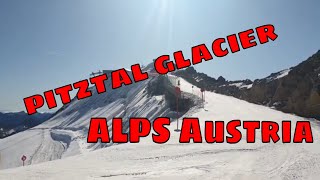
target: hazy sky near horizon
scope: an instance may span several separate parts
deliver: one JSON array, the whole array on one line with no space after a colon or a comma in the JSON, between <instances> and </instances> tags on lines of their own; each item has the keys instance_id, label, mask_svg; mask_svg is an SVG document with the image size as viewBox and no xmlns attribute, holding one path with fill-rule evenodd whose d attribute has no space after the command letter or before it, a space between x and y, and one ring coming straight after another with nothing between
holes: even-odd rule
<instances>
[{"instance_id":1,"label":"hazy sky near horizon","mask_svg":"<svg viewBox=\"0 0 320 180\"><path fill-rule=\"evenodd\" d=\"M130 1L120 0L116 1L64 0L1 0L0 5L0 82L2 83L0 91L0 111L24 111L23 98L87 78L91 72L104 69L115 69L126 67L136 63L147 64L153 59L164 54L171 54L175 51L182 50L186 58L190 58L190 48L195 45L206 43L209 47L214 39L266 24L273 24L279 37L276 41L250 48L228 56L199 64L194 67L198 70L214 77L222 76L229 80L262 78L274 72L296 65L310 56L320 49L320 10L320 1L315 0L305 1L279 1L275 0L263 1L243 0L245 1L227 0L222 1L214 0L144 0Z\"/></svg>"}]
</instances>

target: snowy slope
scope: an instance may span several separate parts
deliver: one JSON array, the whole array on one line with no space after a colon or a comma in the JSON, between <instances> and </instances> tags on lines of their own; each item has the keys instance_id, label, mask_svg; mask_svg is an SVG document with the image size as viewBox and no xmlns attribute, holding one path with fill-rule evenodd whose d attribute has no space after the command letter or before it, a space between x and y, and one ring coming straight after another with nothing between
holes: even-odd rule
<instances>
[{"instance_id":1,"label":"snowy slope","mask_svg":"<svg viewBox=\"0 0 320 180\"><path fill-rule=\"evenodd\" d=\"M74 155L112 145L113 144L87 144L87 130L91 117L106 117L108 121L115 117L122 117L126 119L133 116L138 117L146 117L153 119L158 116L170 116L170 111L166 104L161 97L153 97L148 95L145 89L150 79L143 82L137 83L114 90L111 87L110 81L106 81L107 92L102 94L97 94L95 87L91 88L93 95L89 98L81 100L74 99L71 103L59 110L58 113L46 122L29 130L4 139L0 140L0 169L16 167L22 165L20 158L24 155L28 156L26 163L28 165L62 158Z\"/></svg>"},{"instance_id":2,"label":"snowy slope","mask_svg":"<svg viewBox=\"0 0 320 180\"><path fill-rule=\"evenodd\" d=\"M280 143L274 144L264 144L258 140L253 144L246 144L244 138L239 144L209 144L205 143L199 144L178 144L179 133L175 132L175 121L170 125L171 137L167 143L161 145L153 143L150 137L145 138L138 144L129 144L117 145L91 152L86 152L80 155L59 160L30 166L4 170L0 171L0 179L103 179L107 178L116 179L130 179L134 178L149 179L174 179L272 179L317 179L320 175L320 144L319 140L320 132L320 123L312 120L311 120L314 139L314 144L284 144ZM199 117L203 128L204 121L209 120L219 120L228 121L233 119L250 120L270 120L274 121L291 120L294 122L306 119L274 110L270 108L249 103L235 98L217 94L210 92L206 92L206 103L204 109L195 108L189 111L185 116L190 116ZM199 94L199 88L191 88L192 85L181 79L182 90L196 94ZM258 131L257 138L261 138Z\"/></svg>"},{"instance_id":3,"label":"snowy slope","mask_svg":"<svg viewBox=\"0 0 320 180\"><path fill-rule=\"evenodd\" d=\"M282 78L288 75L291 70L291 68L289 69L285 69L275 73L273 73L269 76L265 78L267 81L268 82L278 79Z\"/></svg>"}]
</instances>

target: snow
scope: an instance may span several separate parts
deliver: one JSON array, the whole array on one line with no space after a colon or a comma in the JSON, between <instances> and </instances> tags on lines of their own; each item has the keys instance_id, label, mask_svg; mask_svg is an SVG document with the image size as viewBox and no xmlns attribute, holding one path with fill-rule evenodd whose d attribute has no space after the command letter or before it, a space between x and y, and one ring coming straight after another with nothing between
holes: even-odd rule
<instances>
[{"instance_id":1,"label":"snow","mask_svg":"<svg viewBox=\"0 0 320 180\"><path fill-rule=\"evenodd\" d=\"M228 84L230 85L228 86L233 86L240 87L244 84L241 82L237 83Z\"/></svg>"},{"instance_id":2,"label":"snow","mask_svg":"<svg viewBox=\"0 0 320 180\"><path fill-rule=\"evenodd\" d=\"M196 82L199 82L203 79L201 77L197 77L195 78Z\"/></svg>"},{"instance_id":3,"label":"snow","mask_svg":"<svg viewBox=\"0 0 320 180\"><path fill-rule=\"evenodd\" d=\"M13 129L12 129L8 131L8 134L12 134L16 131Z\"/></svg>"},{"instance_id":4,"label":"snow","mask_svg":"<svg viewBox=\"0 0 320 180\"><path fill-rule=\"evenodd\" d=\"M286 69L280 72L280 74L274 79L279 79L284 77L287 76L291 69Z\"/></svg>"},{"instance_id":5,"label":"snow","mask_svg":"<svg viewBox=\"0 0 320 180\"><path fill-rule=\"evenodd\" d=\"M158 96L154 96L154 97L156 100L161 101L164 99L164 96L160 95Z\"/></svg>"},{"instance_id":6,"label":"snow","mask_svg":"<svg viewBox=\"0 0 320 180\"><path fill-rule=\"evenodd\" d=\"M253 84L248 84L250 85L245 85L241 87L246 88L248 89L252 88Z\"/></svg>"},{"instance_id":7,"label":"snow","mask_svg":"<svg viewBox=\"0 0 320 180\"><path fill-rule=\"evenodd\" d=\"M317 179L320 175L320 144L319 140L320 132L320 122L311 119L314 140L313 144L273 143L267 144L261 143L259 130L256 134L258 139L255 143L249 144L243 139L237 144L220 143L216 144L199 143L179 144L179 133L174 131L177 122L172 122L170 126L171 138L166 144L157 144L153 143L150 136L144 138L137 144L129 144L114 145L94 151L89 152L95 146L87 148L85 144L80 148L70 143L76 140L84 142L85 138L73 133L85 134L80 131L75 131L70 128L85 128L85 119L90 119L91 115L98 114L109 118L124 110L116 100L113 104L118 109L108 107L111 105L86 109L85 116L77 117L81 112L74 111L67 116L63 112L55 118L61 117L61 119L51 120L46 124L34 129L13 136L0 141L0 152L3 153L3 145L7 146L8 153L1 157L3 167L3 158L11 160L4 163L11 163L14 158L19 159L18 154L23 152L30 151L34 146L47 151L46 157L54 151L60 152L61 143L67 146L69 141L69 147L73 146L72 151L79 149L88 149L79 155L48 162L17 168L7 169L0 171L0 179L103 179L107 178L114 179L131 179L135 178L144 179L252 179ZM184 117L200 117L202 131L204 128L204 121L209 120L218 120L227 122L234 119L249 120L265 120L274 121L291 120L292 122L309 120L297 116L280 112L267 107L253 104L231 97L210 92L206 92L206 100L204 109L197 107L190 110ZM125 106L132 109L127 112L128 117L138 115L144 116L151 113L157 116L159 110L150 110L158 107L159 97L148 98L137 92L133 93L130 89L131 96L139 96L126 103L141 104L136 109L131 106ZM182 91L199 95L200 90L195 86L192 90L192 85L183 79L179 77ZM54 129L47 130L44 128L49 126L60 127L67 127L63 130L54 130L58 135L52 143L46 141L52 139L49 133ZM78 102L68 108L76 108L77 104L82 107L85 105ZM176 77L169 75L171 82L176 82ZM101 98L93 98L99 103ZM55 144L58 138L60 144ZM13 146L18 142L19 146ZM38 154L39 159L42 154Z\"/></svg>"},{"instance_id":8,"label":"snow","mask_svg":"<svg viewBox=\"0 0 320 180\"><path fill-rule=\"evenodd\" d=\"M292 69L286 69L278 72L274 75L272 75L266 78L269 83L270 81L282 78L288 75L291 70Z\"/></svg>"},{"instance_id":9,"label":"snow","mask_svg":"<svg viewBox=\"0 0 320 180\"><path fill-rule=\"evenodd\" d=\"M108 92L98 95L95 89L92 89L93 96L87 99L79 100L75 99L61 111L44 123L31 129L14 135L4 139L0 139L0 154L1 158L0 165L0 169L17 167L22 165L20 159L21 155L27 155L26 165L39 163L76 155L113 145L111 144L88 144L86 139L89 122L92 117L106 117L109 124L113 117L123 117L125 121L130 117L147 117L151 119L160 116L168 116L170 110L165 102L161 101L162 97L149 97L145 89L150 80L146 81L137 83L114 90L111 87L110 81L107 81Z\"/></svg>"},{"instance_id":10,"label":"snow","mask_svg":"<svg viewBox=\"0 0 320 180\"><path fill-rule=\"evenodd\" d=\"M235 86L239 88L240 89L245 88L249 89L253 87L251 86L254 84L247 84L249 85L242 83L244 82L241 82L237 83L233 83L228 85L231 86Z\"/></svg>"}]
</instances>

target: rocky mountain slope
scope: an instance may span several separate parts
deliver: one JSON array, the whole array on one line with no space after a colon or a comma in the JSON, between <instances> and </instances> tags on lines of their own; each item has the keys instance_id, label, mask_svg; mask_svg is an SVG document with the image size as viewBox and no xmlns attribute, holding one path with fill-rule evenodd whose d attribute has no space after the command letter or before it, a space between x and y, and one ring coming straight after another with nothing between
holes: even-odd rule
<instances>
[{"instance_id":1,"label":"rocky mountain slope","mask_svg":"<svg viewBox=\"0 0 320 180\"><path fill-rule=\"evenodd\" d=\"M252 82L251 80L227 81L221 76L217 79L208 76L198 72L192 67L176 72L175 75L182 77L191 83L203 88L208 91L212 91L242 99L254 103L268 106L284 112L296 114L300 116L309 117L320 119L320 50L306 60L294 67L274 73L267 77L262 79L257 79Z\"/></svg>"}]
</instances>

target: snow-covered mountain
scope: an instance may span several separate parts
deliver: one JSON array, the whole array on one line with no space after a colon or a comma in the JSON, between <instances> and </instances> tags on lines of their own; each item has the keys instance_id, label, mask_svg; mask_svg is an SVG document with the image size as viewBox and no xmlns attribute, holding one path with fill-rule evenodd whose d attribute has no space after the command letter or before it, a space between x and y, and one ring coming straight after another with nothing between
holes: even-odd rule
<instances>
[{"instance_id":1,"label":"snow-covered mountain","mask_svg":"<svg viewBox=\"0 0 320 180\"><path fill-rule=\"evenodd\" d=\"M159 77L152 77L145 81L133 84L129 86L124 86L118 89L111 89L111 81L106 81L107 92L102 94L96 92L95 87L91 87L92 95L90 98L79 100L74 98L71 103L63 107L54 114L52 118L40 125L23 132L19 133L7 138L0 140L0 169L17 167L22 165L20 158L23 155L27 156L26 164L28 165L62 158L113 145L112 143L106 144L100 143L92 144L88 144L86 139L91 117L106 117L110 124L113 117L121 117L125 120L128 120L128 117L146 117L151 120L159 116L176 117L176 113L172 110L175 105L170 99L176 99L170 97L172 87L170 80L175 82L175 77L169 78ZM185 93L184 99L181 103L180 107L185 107L184 111L188 110L187 104L192 102L186 103L188 95ZM155 92L152 87L160 84L156 82L164 78L168 82L162 82ZM128 131L128 124L126 124L124 131ZM184 113L181 111L180 116ZM162 91L158 90L162 87ZM146 67L147 70L151 67Z\"/></svg>"},{"instance_id":2,"label":"snow-covered mountain","mask_svg":"<svg viewBox=\"0 0 320 180\"><path fill-rule=\"evenodd\" d=\"M19 165L19 155L26 153L34 154L27 163L44 161L81 153L81 155L65 158L55 161L0 171L0 179L103 179L107 178L116 179L131 179L135 178L148 179L178 179L318 179L320 172L320 125L319 121L303 118L278 111L264 106L253 104L228 96L217 94L213 92L206 92L206 102L203 108L196 106L188 110L184 116L191 117L199 117L202 131L204 133L204 122L208 120L218 120L227 122L234 119L247 120L266 120L279 122L283 120L291 120L293 125L297 121L310 121L312 126L314 143L309 144L279 143L261 143L261 130L256 131L257 139L256 143L246 143L245 137L237 144L218 143L220 144L195 143L179 144L179 133L174 131L176 125L174 121L170 126L171 138L166 144L157 144L153 143L150 136L141 139L140 143L116 145L90 152L88 150L94 149L107 145L99 144L88 146L85 142L85 135L89 119L94 115L111 117L120 115L125 117L136 116L146 116L150 118L171 113L159 96L149 96L146 90L149 80L141 83L122 88L98 96L94 95L90 100L74 101L46 123L31 130L17 134L1 141L2 166L11 167ZM181 78L180 82L182 91L187 94L200 95L200 90ZM177 79L173 76L168 76L171 83L175 83ZM291 131L294 132L294 125ZM240 129L244 135L244 131Z\"/></svg>"}]
</instances>

